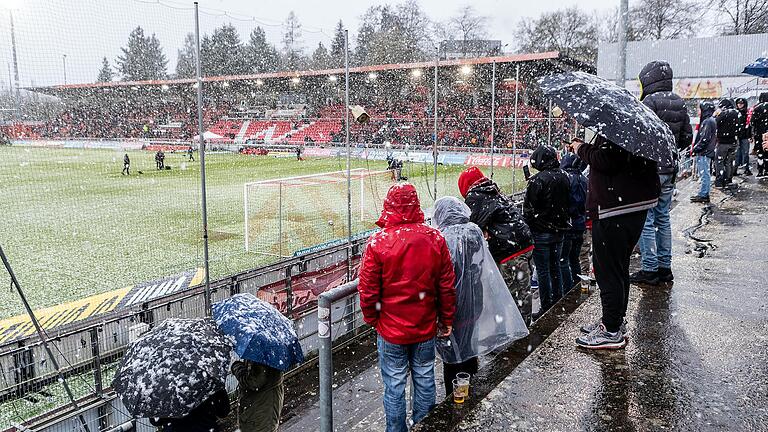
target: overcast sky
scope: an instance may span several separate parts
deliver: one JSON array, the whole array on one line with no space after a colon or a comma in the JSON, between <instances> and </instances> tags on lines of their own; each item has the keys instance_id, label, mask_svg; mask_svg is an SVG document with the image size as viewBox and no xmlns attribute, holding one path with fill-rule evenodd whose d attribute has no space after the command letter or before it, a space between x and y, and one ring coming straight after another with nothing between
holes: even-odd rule
<instances>
[{"instance_id":1,"label":"overcast sky","mask_svg":"<svg viewBox=\"0 0 768 432\"><path fill-rule=\"evenodd\" d=\"M0 85L8 87L8 68L11 63L10 10L13 9L21 86L63 84L65 55L68 83L94 81L104 55L113 64L132 29L141 24L147 34L156 33L169 60L169 72L174 71L177 53L186 34L195 30L191 1L158 0L0 0ZM236 26L244 40L256 25L262 25L272 43L279 44L283 21L290 11L295 11L304 28L303 38L307 53L321 41L328 45L335 25L340 18L349 27L353 43L360 17L367 8L380 2L341 0L318 1L302 0L257 1L253 0L199 0L202 11L200 18L201 32L207 33L226 22ZM489 16L489 36L515 48L514 29L520 18L537 16L543 12L574 5L590 12L596 10L605 11L617 5L619 0L472 0L419 0L420 5L430 18L437 21L445 21L462 7L470 3L480 14Z\"/></svg>"}]
</instances>

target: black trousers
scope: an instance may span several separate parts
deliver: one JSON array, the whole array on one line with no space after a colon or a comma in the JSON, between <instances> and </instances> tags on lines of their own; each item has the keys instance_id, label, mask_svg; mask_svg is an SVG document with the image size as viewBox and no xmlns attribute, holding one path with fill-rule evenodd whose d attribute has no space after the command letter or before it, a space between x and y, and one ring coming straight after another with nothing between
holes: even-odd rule
<instances>
[{"instance_id":1,"label":"black trousers","mask_svg":"<svg viewBox=\"0 0 768 432\"><path fill-rule=\"evenodd\" d=\"M453 364L443 363L443 373L446 396L453 394L453 386L452 381L456 378L456 374L463 372L468 373L472 376L476 374L478 370L478 358L475 357L461 363Z\"/></svg>"},{"instance_id":2,"label":"black trousers","mask_svg":"<svg viewBox=\"0 0 768 432\"><path fill-rule=\"evenodd\" d=\"M757 158L758 175L763 175L768 173L768 152L762 148L762 141L755 140L754 148Z\"/></svg>"},{"instance_id":3,"label":"black trousers","mask_svg":"<svg viewBox=\"0 0 768 432\"><path fill-rule=\"evenodd\" d=\"M592 230L593 240L593 262L597 283L599 287L602 306L602 321L608 331L613 332L618 330L626 314L629 295L629 265L632 252L640 237L647 215L647 211L640 211L627 214L594 221Z\"/></svg>"}]
</instances>

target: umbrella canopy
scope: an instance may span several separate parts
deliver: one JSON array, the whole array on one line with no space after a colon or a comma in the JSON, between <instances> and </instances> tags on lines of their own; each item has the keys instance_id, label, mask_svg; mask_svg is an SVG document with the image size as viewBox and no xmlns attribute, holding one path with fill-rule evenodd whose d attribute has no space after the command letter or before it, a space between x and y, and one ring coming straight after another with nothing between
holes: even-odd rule
<instances>
[{"instance_id":1,"label":"umbrella canopy","mask_svg":"<svg viewBox=\"0 0 768 432\"><path fill-rule=\"evenodd\" d=\"M749 64L744 68L743 73L755 76L764 78L768 77L768 57L762 57Z\"/></svg>"},{"instance_id":2,"label":"umbrella canopy","mask_svg":"<svg viewBox=\"0 0 768 432\"><path fill-rule=\"evenodd\" d=\"M582 125L593 129L599 134L635 155L666 165L673 165L676 151L675 137L667 125L652 111L625 89L596 76L582 72L571 72L544 77L539 82L545 95L551 98L556 105L573 117Z\"/></svg>"},{"instance_id":3,"label":"umbrella canopy","mask_svg":"<svg viewBox=\"0 0 768 432\"><path fill-rule=\"evenodd\" d=\"M217 134L210 131L204 131L203 136L204 140L219 139L223 138L223 136ZM199 139L199 134L194 137L195 140Z\"/></svg>"},{"instance_id":4,"label":"umbrella canopy","mask_svg":"<svg viewBox=\"0 0 768 432\"><path fill-rule=\"evenodd\" d=\"M163 417L178 418L186 415L222 387L228 372L232 347L228 338L222 334L211 319L167 319L132 344L125 355L111 384L130 413L137 417Z\"/></svg>"},{"instance_id":5,"label":"umbrella canopy","mask_svg":"<svg viewBox=\"0 0 768 432\"><path fill-rule=\"evenodd\" d=\"M270 304L250 294L238 294L213 305L213 316L221 331L235 339L235 352L242 358L285 371L304 360L303 353L293 326L293 322L282 314Z\"/></svg>"}]
</instances>

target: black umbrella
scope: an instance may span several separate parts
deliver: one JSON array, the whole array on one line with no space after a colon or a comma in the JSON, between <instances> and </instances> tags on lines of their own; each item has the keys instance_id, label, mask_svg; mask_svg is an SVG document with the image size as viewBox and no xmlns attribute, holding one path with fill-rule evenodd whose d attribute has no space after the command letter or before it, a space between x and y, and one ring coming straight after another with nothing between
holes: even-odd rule
<instances>
[{"instance_id":1,"label":"black umbrella","mask_svg":"<svg viewBox=\"0 0 768 432\"><path fill-rule=\"evenodd\" d=\"M134 342L127 351L111 384L130 413L137 417L183 417L222 387L227 374L230 361L231 343L218 329L211 319L168 319Z\"/></svg>"},{"instance_id":2,"label":"black umbrella","mask_svg":"<svg viewBox=\"0 0 768 432\"><path fill-rule=\"evenodd\" d=\"M667 125L652 111L625 89L596 76L582 72L570 72L544 77L539 82L545 95L551 98L556 105L573 117L583 126L593 129L599 134L635 155L666 165L674 164L676 149L675 137Z\"/></svg>"}]
</instances>

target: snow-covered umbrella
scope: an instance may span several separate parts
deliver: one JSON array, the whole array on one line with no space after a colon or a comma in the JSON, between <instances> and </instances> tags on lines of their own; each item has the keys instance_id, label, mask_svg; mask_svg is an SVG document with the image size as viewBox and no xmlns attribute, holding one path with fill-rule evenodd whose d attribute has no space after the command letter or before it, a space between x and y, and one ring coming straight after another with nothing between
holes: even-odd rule
<instances>
[{"instance_id":1,"label":"snow-covered umbrella","mask_svg":"<svg viewBox=\"0 0 768 432\"><path fill-rule=\"evenodd\" d=\"M593 129L599 134L635 155L666 165L673 164L676 151L675 137L667 125L652 111L625 89L596 76L582 72L569 72L542 78L539 82L544 94L552 99L555 104L574 118L581 125Z\"/></svg>"},{"instance_id":2,"label":"snow-covered umbrella","mask_svg":"<svg viewBox=\"0 0 768 432\"><path fill-rule=\"evenodd\" d=\"M753 62L749 64L744 68L743 73L755 76L764 78L768 77L768 57L762 57L757 59Z\"/></svg>"},{"instance_id":3,"label":"snow-covered umbrella","mask_svg":"<svg viewBox=\"0 0 768 432\"><path fill-rule=\"evenodd\" d=\"M130 413L137 417L155 417L178 418L186 415L222 387L228 372L232 347L229 339L221 333L213 321L209 319L167 319L132 344L125 355L112 382L112 386Z\"/></svg>"},{"instance_id":4,"label":"snow-covered umbrella","mask_svg":"<svg viewBox=\"0 0 768 432\"><path fill-rule=\"evenodd\" d=\"M235 351L240 357L284 371L304 360L303 353L291 321L271 305L251 294L238 294L213 305L212 310L214 319L221 331L235 339Z\"/></svg>"}]
</instances>

